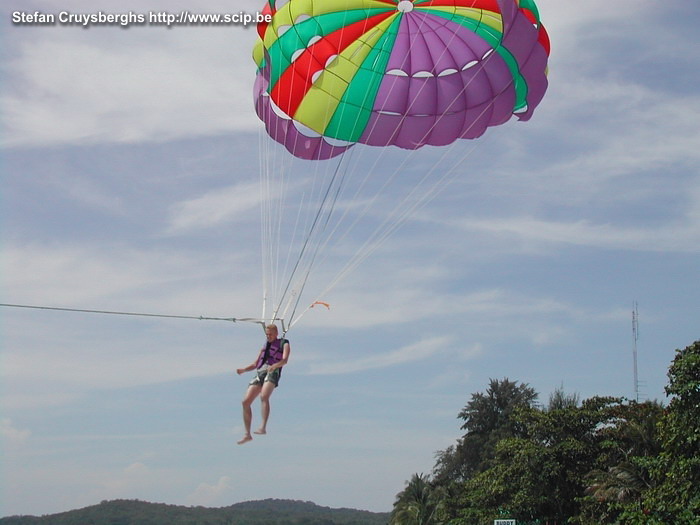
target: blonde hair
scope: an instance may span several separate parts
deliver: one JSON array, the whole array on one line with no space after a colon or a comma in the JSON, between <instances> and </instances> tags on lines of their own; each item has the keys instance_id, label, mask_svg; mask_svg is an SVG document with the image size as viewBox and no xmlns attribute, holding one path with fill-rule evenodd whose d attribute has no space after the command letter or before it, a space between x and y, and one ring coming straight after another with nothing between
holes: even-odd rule
<instances>
[{"instance_id":1,"label":"blonde hair","mask_svg":"<svg viewBox=\"0 0 700 525\"><path fill-rule=\"evenodd\" d=\"M279 331L278 332L278 327L274 324L270 324L265 327L266 330L274 331L275 335L278 335Z\"/></svg>"}]
</instances>

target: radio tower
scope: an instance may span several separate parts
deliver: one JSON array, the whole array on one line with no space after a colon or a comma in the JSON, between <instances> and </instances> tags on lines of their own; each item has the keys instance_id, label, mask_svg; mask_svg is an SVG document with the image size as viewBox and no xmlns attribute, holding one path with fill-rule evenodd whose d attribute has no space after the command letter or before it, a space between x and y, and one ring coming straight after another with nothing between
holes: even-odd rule
<instances>
[{"instance_id":1,"label":"radio tower","mask_svg":"<svg viewBox=\"0 0 700 525\"><path fill-rule=\"evenodd\" d=\"M637 354L637 344L639 332L638 327L638 306L636 300L633 304L632 319L633 347L633 365L634 383L634 387L635 401L639 403L639 384L638 377Z\"/></svg>"}]
</instances>

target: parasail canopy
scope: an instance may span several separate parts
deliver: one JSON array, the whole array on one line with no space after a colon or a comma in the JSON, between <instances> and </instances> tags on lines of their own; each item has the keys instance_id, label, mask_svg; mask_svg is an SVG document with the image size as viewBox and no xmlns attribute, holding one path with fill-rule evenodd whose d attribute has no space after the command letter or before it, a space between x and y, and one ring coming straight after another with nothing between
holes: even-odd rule
<instances>
[{"instance_id":1,"label":"parasail canopy","mask_svg":"<svg viewBox=\"0 0 700 525\"><path fill-rule=\"evenodd\" d=\"M515 115L521 120L528 120L546 92L549 40L533 0L299 0L281 1L269 0L263 11L273 16L271 22L258 25L259 38L253 54L258 67L254 91L256 111L270 136L298 158L326 159L340 154L355 143L416 149L426 145L445 146L460 138L473 139L482 135L488 127L502 124Z\"/></svg>"}]
</instances>

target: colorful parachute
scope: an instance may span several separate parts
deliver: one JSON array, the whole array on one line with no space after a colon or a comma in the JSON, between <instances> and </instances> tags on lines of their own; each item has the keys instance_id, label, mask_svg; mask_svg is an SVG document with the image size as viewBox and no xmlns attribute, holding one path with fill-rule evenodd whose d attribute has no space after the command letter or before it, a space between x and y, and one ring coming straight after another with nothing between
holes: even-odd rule
<instances>
[{"instance_id":1,"label":"colorful parachute","mask_svg":"<svg viewBox=\"0 0 700 525\"><path fill-rule=\"evenodd\" d=\"M297 157L308 159L327 159L339 154L355 143L416 149L424 145L447 145L460 138L471 139L481 136L489 126L500 125L514 116L527 121L546 92L549 40L533 0L288 0L269 0L263 11L272 15L272 22L258 25L259 39L253 54L258 67L254 93L256 110L269 135Z\"/></svg>"}]
</instances>

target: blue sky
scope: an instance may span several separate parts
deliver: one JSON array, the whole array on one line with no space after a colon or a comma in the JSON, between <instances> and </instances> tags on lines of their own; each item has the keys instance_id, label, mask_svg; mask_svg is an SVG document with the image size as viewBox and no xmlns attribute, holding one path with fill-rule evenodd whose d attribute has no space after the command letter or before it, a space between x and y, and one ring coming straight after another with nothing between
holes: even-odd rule
<instances>
[{"instance_id":1,"label":"blue sky","mask_svg":"<svg viewBox=\"0 0 700 525\"><path fill-rule=\"evenodd\" d=\"M83 314L2 308L2 515L54 513L120 497L177 504L218 506L267 497L311 500L319 504L387 511L411 473L431 471L435 453L459 438L458 411L493 378L507 377L535 386L544 402L556 387L581 395L633 396L631 309L639 302L639 379L643 399L664 399L666 371L675 351L697 340L700 323L700 126L700 57L697 31L700 7L689 1L643 2L636 0L569 2L541 0L537 3L552 40L549 91L530 123L511 122L487 133L480 141L456 144L448 153L430 147L410 156L395 149L381 154L357 147L349 189L369 172L396 174L355 228L324 247L307 289L311 298L327 301L332 307L310 309L289 333L293 355L273 400L269 434L242 447L235 445L242 432L239 403L248 381L233 370L252 361L264 337L255 324ZM229 318L261 315L259 152L261 136L252 101L254 28L15 26L11 12L231 11L229 2L145 1L10 1L2 3L2 303ZM351 273L322 293L402 195L427 171L436 179L456 163L448 184ZM296 224L295 209L309 211L310 169L290 164L281 247L300 241L286 230ZM337 211L352 210L370 195L348 192ZM245 0L235 10L255 12L258 3ZM276 153L276 167L289 163Z\"/></svg>"}]
</instances>

